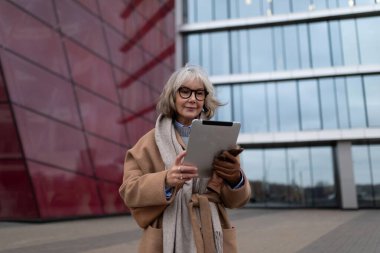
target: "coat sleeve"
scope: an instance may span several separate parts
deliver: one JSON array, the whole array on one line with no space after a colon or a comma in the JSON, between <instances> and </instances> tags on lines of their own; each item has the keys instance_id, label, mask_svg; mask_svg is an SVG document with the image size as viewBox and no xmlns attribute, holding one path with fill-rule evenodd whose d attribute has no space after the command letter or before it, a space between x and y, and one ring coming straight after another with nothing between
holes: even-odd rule
<instances>
[{"instance_id":1,"label":"coat sleeve","mask_svg":"<svg viewBox=\"0 0 380 253\"><path fill-rule=\"evenodd\" d=\"M244 206L249 200L251 196L251 190L248 178L245 176L244 172L242 172L244 179L244 183L240 188L236 189L231 188L228 184L224 183L221 189L220 196L222 201L227 208L238 208Z\"/></svg>"},{"instance_id":2,"label":"coat sleeve","mask_svg":"<svg viewBox=\"0 0 380 253\"><path fill-rule=\"evenodd\" d=\"M161 215L164 210L173 200L175 194L168 200L166 199L165 192L165 179L167 171L164 170L164 165L155 146L154 142L139 141L135 146L127 152L124 164L124 171L123 182L119 189L119 192L124 202L128 207L139 226L145 228Z\"/></svg>"}]
</instances>

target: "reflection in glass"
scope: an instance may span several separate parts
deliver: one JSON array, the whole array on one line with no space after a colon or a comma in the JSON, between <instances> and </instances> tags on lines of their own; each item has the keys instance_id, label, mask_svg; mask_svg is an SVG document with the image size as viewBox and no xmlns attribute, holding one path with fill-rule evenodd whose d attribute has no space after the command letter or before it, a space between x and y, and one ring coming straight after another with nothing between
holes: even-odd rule
<instances>
[{"instance_id":1,"label":"reflection in glass","mask_svg":"<svg viewBox=\"0 0 380 253\"><path fill-rule=\"evenodd\" d=\"M320 118L319 105L319 96L318 91L317 84L316 80L306 80L298 82L299 94L300 101L301 121L302 130L306 130L319 129L321 128Z\"/></svg>"},{"instance_id":2,"label":"reflection in glass","mask_svg":"<svg viewBox=\"0 0 380 253\"><path fill-rule=\"evenodd\" d=\"M268 114L268 118L269 132L272 132L279 131L278 118L278 101L277 97L276 84L274 83L267 83L266 86L267 94Z\"/></svg>"},{"instance_id":3,"label":"reflection in glass","mask_svg":"<svg viewBox=\"0 0 380 253\"><path fill-rule=\"evenodd\" d=\"M331 78L324 78L319 80L320 99L320 103L323 129L334 129L338 128L338 121L337 123L338 118L336 104L336 98L334 80Z\"/></svg>"},{"instance_id":4,"label":"reflection in glass","mask_svg":"<svg viewBox=\"0 0 380 253\"><path fill-rule=\"evenodd\" d=\"M310 68L311 66L311 61L310 56L311 58L310 47L309 30L307 25L305 24L300 24L302 25L298 25L299 38L300 52L301 68Z\"/></svg>"},{"instance_id":5,"label":"reflection in glass","mask_svg":"<svg viewBox=\"0 0 380 253\"><path fill-rule=\"evenodd\" d=\"M231 34L231 47L232 73L248 73L250 70L249 48L249 44L248 31L246 30L241 30L239 31L232 31Z\"/></svg>"},{"instance_id":6,"label":"reflection in glass","mask_svg":"<svg viewBox=\"0 0 380 253\"><path fill-rule=\"evenodd\" d=\"M329 41L328 30L327 22L318 22L309 24L310 34L312 63L314 68L323 67L327 67L331 66Z\"/></svg>"},{"instance_id":7,"label":"reflection in glass","mask_svg":"<svg viewBox=\"0 0 380 253\"><path fill-rule=\"evenodd\" d=\"M274 60L272 45L272 33L270 28L260 28L258 29L254 29L249 31L250 41L250 48L251 68L251 72L268 72L274 70L274 65L273 58Z\"/></svg>"},{"instance_id":8,"label":"reflection in glass","mask_svg":"<svg viewBox=\"0 0 380 253\"><path fill-rule=\"evenodd\" d=\"M250 150L245 150L242 154L242 167L251 185L252 193L252 197L251 202L253 202L257 205L265 205L266 199L266 182L264 176L264 154L263 150L255 149Z\"/></svg>"},{"instance_id":9,"label":"reflection in glass","mask_svg":"<svg viewBox=\"0 0 380 253\"><path fill-rule=\"evenodd\" d=\"M347 77L346 80L347 89L348 101L350 120L351 127L366 127L366 114L364 106L364 100L363 87L361 77Z\"/></svg>"},{"instance_id":10,"label":"reflection in glass","mask_svg":"<svg viewBox=\"0 0 380 253\"><path fill-rule=\"evenodd\" d=\"M288 165L289 183L289 201L291 205L300 206L312 206L312 181L311 172L310 155L309 148L289 148L287 153L288 157L287 161Z\"/></svg>"},{"instance_id":11,"label":"reflection in glass","mask_svg":"<svg viewBox=\"0 0 380 253\"><path fill-rule=\"evenodd\" d=\"M300 67L299 59L300 59L299 53L298 34L297 30L297 26L294 25L284 26L284 40L286 60L286 69L289 70L299 69Z\"/></svg>"},{"instance_id":12,"label":"reflection in glass","mask_svg":"<svg viewBox=\"0 0 380 253\"><path fill-rule=\"evenodd\" d=\"M369 145L372 174L373 182L372 180L374 192L375 205L376 207L380 207L380 145Z\"/></svg>"},{"instance_id":13,"label":"reflection in glass","mask_svg":"<svg viewBox=\"0 0 380 253\"><path fill-rule=\"evenodd\" d=\"M215 18L213 19L217 20L226 19L228 18L228 12L227 8L228 4L228 0L219 0L216 2L214 2L214 6Z\"/></svg>"},{"instance_id":14,"label":"reflection in glass","mask_svg":"<svg viewBox=\"0 0 380 253\"><path fill-rule=\"evenodd\" d=\"M200 58L202 63L202 67L211 72L212 73L211 65L212 61L211 56L212 58L212 53L210 49L210 34L201 34L200 37L201 41L201 45Z\"/></svg>"},{"instance_id":15,"label":"reflection in glass","mask_svg":"<svg viewBox=\"0 0 380 253\"><path fill-rule=\"evenodd\" d=\"M226 85L222 86L217 86L216 89L216 95L220 102L221 101L225 105L218 108L216 115L216 120L223 121L231 121L232 119L232 114L231 116L232 111L231 98L231 87Z\"/></svg>"},{"instance_id":16,"label":"reflection in glass","mask_svg":"<svg viewBox=\"0 0 380 253\"><path fill-rule=\"evenodd\" d=\"M187 62L193 64L199 65L203 65L201 61L200 52L201 45L200 44L200 36L196 34L192 34L187 36Z\"/></svg>"},{"instance_id":17,"label":"reflection in glass","mask_svg":"<svg viewBox=\"0 0 380 253\"><path fill-rule=\"evenodd\" d=\"M334 174L333 159L332 148L328 147L311 147L312 172L314 191L313 197L315 206L325 206L323 207L332 206L336 206L336 194Z\"/></svg>"},{"instance_id":18,"label":"reflection in glass","mask_svg":"<svg viewBox=\"0 0 380 253\"><path fill-rule=\"evenodd\" d=\"M267 206L286 206L288 199L288 184L286 162L285 149L265 149L264 152L265 156L264 181L267 182Z\"/></svg>"},{"instance_id":19,"label":"reflection in glass","mask_svg":"<svg viewBox=\"0 0 380 253\"><path fill-rule=\"evenodd\" d=\"M316 10L326 9L328 8L327 3L328 2L334 2L330 0L313 0L313 4L314 4Z\"/></svg>"},{"instance_id":20,"label":"reflection in glass","mask_svg":"<svg viewBox=\"0 0 380 253\"><path fill-rule=\"evenodd\" d=\"M364 145L352 145L352 155L354 174L357 192L358 202L359 207L372 207L374 203L373 194L373 190L372 185L370 164L369 157L369 153L368 146Z\"/></svg>"},{"instance_id":21,"label":"reflection in glass","mask_svg":"<svg viewBox=\"0 0 380 253\"><path fill-rule=\"evenodd\" d=\"M297 83L289 81L285 82L278 83L277 89L278 93L277 95L278 99L279 111L279 115L280 127L281 131L298 131L299 129L298 105L297 101L298 101L297 95L296 84Z\"/></svg>"},{"instance_id":22,"label":"reflection in glass","mask_svg":"<svg viewBox=\"0 0 380 253\"><path fill-rule=\"evenodd\" d=\"M273 0L272 4L273 8L273 14L280 14L289 13L291 12L289 0Z\"/></svg>"},{"instance_id":23,"label":"reflection in glass","mask_svg":"<svg viewBox=\"0 0 380 253\"><path fill-rule=\"evenodd\" d=\"M210 35L211 45L210 49L211 51L211 74L214 75L219 75L226 74L230 73L229 68L230 70L230 62L229 55L230 57L229 49L228 36L229 36L227 32L215 32L217 33L213 33ZM202 52L205 53L205 51Z\"/></svg>"},{"instance_id":24,"label":"reflection in glass","mask_svg":"<svg viewBox=\"0 0 380 253\"><path fill-rule=\"evenodd\" d=\"M337 102L338 116L339 128L349 128L350 125L349 122L348 102L346 85L345 78L334 78L335 82L336 94Z\"/></svg>"},{"instance_id":25,"label":"reflection in glass","mask_svg":"<svg viewBox=\"0 0 380 253\"><path fill-rule=\"evenodd\" d=\"M291 0L292 8L293 8L293 12L304 12L308 11L309 5L309 0L301 0L303 1L297 0Z\"/></svg>"},{"instance_id":26,"label":"reflection in glass","mask_svg":"<svg viewBox=\"0 0 380 253\"><path fill-rule=\"evenodd\" d=\"M281 27L275 27L273 28L274 44L275 66L276 70L284 70L285 68L285 53L283 40L283 28Z\"/></svg>"},{"instance_id":27,"label":"reflection in glass","mask_svg":"<svg viewBox=\"0 0 380 253\"><path fill-rule=\"evenodd\" d=\"M339 22L340 21L330 21L329 24L330 38L331 48L332 58L332 62L333 66L339 66L343 65L342 43Z\"/></svg>"},{"instance_id":28,"label":"reflection in glass","mask_svg":"<svg viewBox=\"0 0 380 253\"><path fill-rule=\"evenodd\" d=\"M213 19L212 14L212 9L213 11L212 4L213 0L193 0L196 1L196 7L197 11L196 13L198 22L203 22L210 21Z\"/></svg>"},{"instance_id":29,"label":"reflection in glass","mask_svg":"<svg viewBox=\"0 0 380 253\"><path fill-rule=\"evenodd\" d=\"M355 65L359 64L359 53L358 49L357 38L356 25L355 20L341 20L340 22L341 28L342 44L344 63L346 65Z\"/></svg>"},{"instance_id":30,"label":"reflection in glass","mask_svg":"<svg viewBox=\"0 0 380 253\"><path fill-rule=\"evenodd\" d=\"M380 127L380 75L374 75L372 76L368 76L364 77L364 78L366 105L368 116L368 122L370 127Z\"/></svg>"},{"instance_id":31,"label":"reflection in glass","mask_svg":"<svg viewBox=\"0 0 380 253\"><path fill-rule=\"evenodd\" d=\"M265 84L256 84L254 85L245 85L241 86L242 88L242 96L243 104L242 108L243 112L242 118L244 119L244 127L245 131L250 132L266 132L268 127L267 126L267 112L265 88Z\"/></svg>"},{"instance_id":32,"label":"reflection in glass","mask_svg":"<svg viewBox=\"0 0 380 253\"><path fill-rule=\"evenodd\" d=\"M380 17L371 17L369 18L363 18L357 19L358 32L359 38L360 51L361 61L362 64L379 64L380 54Z\"/></svg>"}]
</instances>

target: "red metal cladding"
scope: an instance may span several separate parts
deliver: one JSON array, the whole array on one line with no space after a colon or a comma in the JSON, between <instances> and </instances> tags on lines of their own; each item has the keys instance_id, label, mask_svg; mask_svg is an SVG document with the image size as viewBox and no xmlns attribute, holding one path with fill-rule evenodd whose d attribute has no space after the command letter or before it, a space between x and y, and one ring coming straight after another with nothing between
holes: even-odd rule
<instances>
[{"instance_id":1,"label":"red metal cladding","mask_svg":"<svg viewBox=\"0 0 380 253\"><path fill-rule=\"evenodd\" d=\"M132 84L133 82L137 80L143 75L146 73L156 65L160 63L166 58L175 53L175 43L172 43L170 46L163 51L155 58L148 63L137 71L126 80L119 85L119 88L125 88Z\"/></svg>"},{"instance_id":2,"label":"red metal cladding","mask_svg":"<svg viewBox=\"0 0 380 253\"><path fill-rule=\"evenodd\" d=\"M133 11L143 0L132 0L125 9L120 16L125 19L127 19L129 16Z\"/></svg>"},{"instance_id":3,"label":"red metal cladding","mask_svg":"<svg viewBox=\"0 0 380 253\"><path fill-rule=\"evenodd\" d=\"M143 115L155 109L156 105L157 104L153 104L137 112L132 115L122 119L118 122L121 124L126 124L131 121L142 116Z\"/></svg>"},{"instance_id":4,"label":"red metal cladding","mask_svg":"<svg viewBox=\"0 0 380 253\"><path fill-rule=\"evenodd\" d=\"M145 24L141 29L139 29L137 33L120 49L122 52L126 52L132 48L148 31L154 27L158 20L159 20L165 17L174 7L174 0L170 0L158 10Z\"/></svg>"}]
</instances>

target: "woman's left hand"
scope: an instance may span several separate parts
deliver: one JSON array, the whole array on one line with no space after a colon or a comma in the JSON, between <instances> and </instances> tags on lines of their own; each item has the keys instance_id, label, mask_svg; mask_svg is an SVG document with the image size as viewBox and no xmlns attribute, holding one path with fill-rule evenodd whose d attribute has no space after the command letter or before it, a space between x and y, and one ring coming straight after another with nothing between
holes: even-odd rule
<instances>
[{"instance_id":1,"label":"woman's left hand","mask_svg":"<svg viewBox=\"0 0 380 253\"><path fill-rule=\"evenodd\" d=\"M241 179L241 172L240 163L238 159L227 151L224 151L223 153L215 158L213 164L213 168L215 172L218 176L222 178L230 184L235 185L239 183Z\"/></svg>"}]
</instances>

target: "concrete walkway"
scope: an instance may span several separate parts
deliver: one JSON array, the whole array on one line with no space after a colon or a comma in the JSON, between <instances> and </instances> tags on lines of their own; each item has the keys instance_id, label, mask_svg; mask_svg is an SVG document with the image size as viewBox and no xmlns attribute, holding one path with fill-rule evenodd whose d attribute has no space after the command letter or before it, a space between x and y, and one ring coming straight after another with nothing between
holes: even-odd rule
<instances>
[{"instance_id":1,"label":"concrete walkway","mask_svg":"<svg viewBox=\"0 0 380 253\"><path fill-rule=\"evenodd\" d=\"M230 211L230 217L238 229L239 252L275 253L297 252L301 253L332 252L337 253L380 252L380 211L376 210L345 211L337 210L320 210L254 209L246 208L244 209ZM26 223L0 222L0 252L15 253L41 253L45 252L68 253L78 252L95 253L130 252L136 252L139 238L142 233L130 216L113 217L34 224Z\"/></svg>"}]
</instances>

